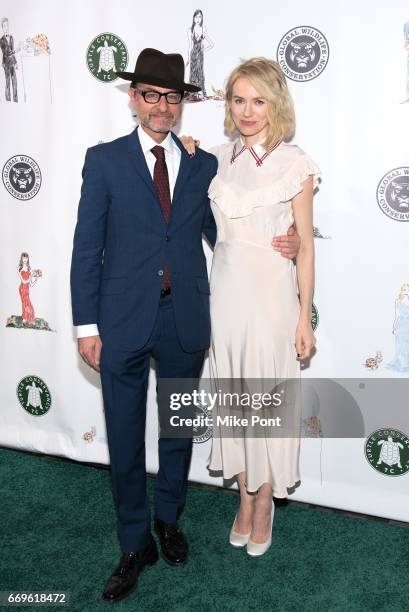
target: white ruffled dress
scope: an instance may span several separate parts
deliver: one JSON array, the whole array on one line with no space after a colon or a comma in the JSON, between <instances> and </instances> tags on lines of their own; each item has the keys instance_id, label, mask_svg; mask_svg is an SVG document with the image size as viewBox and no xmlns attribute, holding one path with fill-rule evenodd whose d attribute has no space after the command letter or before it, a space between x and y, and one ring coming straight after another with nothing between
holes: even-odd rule
<instances>
[{"instance_id":1,"label":"white ruffled dress","mask_svg":"<svg viewBox=\"0 0 409 612\"><path fill-rule=\"evenodd\" d=\"M225 385L226 379L256 379L299 378L299 367L294 344L299 312L298 289L294 264L272 248L271 241L274 236L285 235L289 226L293 223L291 199L302 190L302 183L312 174L316 186L320 170L317 165L296 145L282 143L265 157L261 165L257 165L256 158L261 158L265 152L258 144L253 149L254 156L249 149L244 150L231 162L234 144L238 152L242 147L241 140L222 145L210 150L219 160L218 172L209 186L209 196L217 227L217 237L212 264L210 302L212 329L210 353L210 372L216 389ZM299 437L243 437L242 432L237 436L225 428L226 436L217 425L217 406L212 417L216 426L209 461L209 470L222 474L227 480L244 471L248 490L255 491L265 482L271 483L275 497L287 497L287 488L291 488L300 480L298 467Z\"/></svg>"}]
</instances>

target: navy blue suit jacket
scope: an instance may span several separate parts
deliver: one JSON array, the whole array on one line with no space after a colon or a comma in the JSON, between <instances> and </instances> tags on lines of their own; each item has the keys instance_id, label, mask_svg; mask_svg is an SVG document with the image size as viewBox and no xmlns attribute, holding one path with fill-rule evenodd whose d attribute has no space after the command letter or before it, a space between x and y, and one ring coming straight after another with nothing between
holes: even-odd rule
<instances>
[{"instance_id":1,"label":"navy blue suit jacket","mask_svg":"<svg viewBox=\"0 0 409 612\"><path fill-rule=\"evenodd\" d=\"M202 244L202 232L213 246L216 239L216 229L207 193L209 184L217 170L217 159L199 148L191 159L178 139L172 135L181 152L181 163L174 190L169 225L165 223L152 179L135 129L130 135L88 149L83 170L83 182L74 239L71 270L71 293L74 325L97 323L103 343L128 350L138 350L148 341L154 325L160 298L163 264L168 263L171 277L172 297L179 340L184 350L190 352L208 348L210 341L209 289L206 262Z\"/></svg>"}]
</instances>

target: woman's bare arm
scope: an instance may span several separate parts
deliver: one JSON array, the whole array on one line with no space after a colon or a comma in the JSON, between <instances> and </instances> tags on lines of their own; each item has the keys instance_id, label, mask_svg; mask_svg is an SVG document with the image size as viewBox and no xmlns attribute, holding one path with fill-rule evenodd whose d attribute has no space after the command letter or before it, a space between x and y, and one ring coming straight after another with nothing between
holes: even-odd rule
<instances>
[{"instance_id":1,"label":"woman's bare arm","mask_svg":"<svg viewBox=\"0 0 409 612\"><path fill-rule=\"evenodd\" d=\"M292 203L294 218L297 231L301 241L300 247L296 259L296 267L298 283L300 295L300 313L296 336L296 346L300 359L303 359L310 356L312 347L316 344L311 324L312 301L314 285L314 249L313 226L312 204L313 200L313 180L311 175L303 182L303 190L293 198Z\"/></svg>"}]
</instances>

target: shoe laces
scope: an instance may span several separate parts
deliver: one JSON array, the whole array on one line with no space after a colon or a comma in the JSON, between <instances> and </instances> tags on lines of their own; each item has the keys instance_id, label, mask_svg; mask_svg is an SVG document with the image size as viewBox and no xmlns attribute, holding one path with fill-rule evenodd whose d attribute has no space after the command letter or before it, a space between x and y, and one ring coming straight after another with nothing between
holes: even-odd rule
<instances>
[{"instance_id":1,"label":"shoe laces","mask_svg":"<svg viewBox=\"0 0 409 612\"><path fill-rule=\"evenodd\" d=\"M122 557L121 558L120 563L116 571L117 574L121 574L121 575L126 572L129 568L131 564L136 557L137 553L132 552L130 553L123 553Z\"/></svg>"}]
</instances>

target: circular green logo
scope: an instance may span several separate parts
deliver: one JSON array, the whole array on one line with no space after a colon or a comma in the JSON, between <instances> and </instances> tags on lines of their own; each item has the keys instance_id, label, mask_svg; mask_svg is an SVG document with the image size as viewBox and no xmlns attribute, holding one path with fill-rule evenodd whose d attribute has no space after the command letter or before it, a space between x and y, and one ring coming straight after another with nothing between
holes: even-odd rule
<instances>
[{"instance_id":1,"label":"circular green logo","mask_svg":"<svg viewBox=\"0 0 409 612\"><path fill-rule=\"evenodd\" d=\"M383 475L392 476L400 476L409 472L409 437L399 430L390 428L383 428L375 431L368 437L365 443L365 456L372 467Z\"/></svg>"},{"instance_id":2,"label":"circular green logo","mask_svg":"<svg viewBox=\"0 0 409 612\"><path fill-rule=\"evenodd\" d=\"M311 322L312 328L314 332L317 329L319 321L319 317L317 308L314 303L312 303L312 307Z\"/></svg>"},{"instance_id":3,"label":"circular green logo","mask_svg":"<svg viewBox=\"0 0 409 612\"><path fill-rule=\"evenodd\" d=\"M49 389L42 379L33 375L22 378L17 387L17 395L20 405L30 414L34 416L42 416L48 412L51 406L51 395Z\"/></svg>"},{"instance_id":4,"label":"circular green logo","mask_svg":"<svg viewBox=\"0 0 409 612\"><path fill-rule=\"evenodd\" d=\"M92 75L100 81L106 83L115 81L119 77L114 73L117 71L122 71L126 70L128 63L128 51L124 41L114 34L105 32L97 36L88 47L86 57L87 65Z\"/></svg>"}]
</instances>

